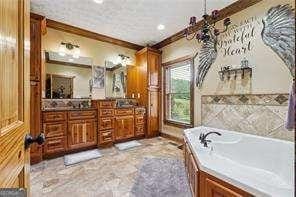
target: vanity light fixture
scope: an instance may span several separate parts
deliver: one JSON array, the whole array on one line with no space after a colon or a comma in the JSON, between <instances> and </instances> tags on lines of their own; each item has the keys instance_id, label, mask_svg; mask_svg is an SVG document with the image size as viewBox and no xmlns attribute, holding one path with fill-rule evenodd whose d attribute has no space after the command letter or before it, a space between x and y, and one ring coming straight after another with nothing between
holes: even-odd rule
<instances>
[{"instance_id":1,"label":"vanity light fixture","mask_svg":"<svg viewBox=\"0 0 296 197\"><path fill-rule=\"evenodd\" d=\"M67 42L61 42L59 49L59 54L60 56L64 56L68 53L66 53L67 50L72 51L71 54L72 52L72 57L78 59L80 56L80 47L77 45L75 45L69 42L65 43Z\"/></svg>"},{"instance_id":2,"label":"vanity light fixture","mask_svg":"<svg viewBox=\"0 0 296 197\"><path fill-rule=\"evenodd\" d=\"M122 54L119 54L118 57L118 64L122 64L120 65L125 66L128 64L130 64L130 57Z\"/></svg>"}]
</instances>

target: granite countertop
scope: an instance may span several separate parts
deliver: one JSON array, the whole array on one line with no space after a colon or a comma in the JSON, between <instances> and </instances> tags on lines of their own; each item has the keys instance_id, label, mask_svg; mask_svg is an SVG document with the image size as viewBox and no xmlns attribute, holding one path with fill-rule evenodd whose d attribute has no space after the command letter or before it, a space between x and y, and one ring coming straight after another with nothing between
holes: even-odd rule
<instances>
[{"instance_id":1,"label":"granite countertop","mask_svg":"<svg viewBox=\"0 0 296 197\"><path fill-rule=\"evenodd\" d=\"M68 107L62 108L63 107L59 108L49 108L43 109L41 110L46 112L49 111L84 111L91 110L95 110L97 109L93 107L85 108L66 108Z\"/></svg>"}]
</instances>

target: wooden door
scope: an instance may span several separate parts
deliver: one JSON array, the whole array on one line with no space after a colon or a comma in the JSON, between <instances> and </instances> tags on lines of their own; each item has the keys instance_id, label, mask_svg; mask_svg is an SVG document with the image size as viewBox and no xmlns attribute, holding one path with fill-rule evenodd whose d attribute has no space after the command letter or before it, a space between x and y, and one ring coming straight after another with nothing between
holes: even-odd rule
<instances>
[{"instance_id":1,"label":"wooden door","mask_svg":"<svg viewBox=\"0 0 296 197\"><path fill-rule=\"evenodd\" d=\"M134 137L134 117L132 116L118 116L120 117L116 117L115 122L115 140L120 140L129 138Z\"/></svg>"},{"instance_id":2,"label":"wooden door","mask_svg":"<svg viewBox=\"0 0 296 197\"><path fill-rule=\"evenodd\" d=\"M98 144L97 143L97 138L96 131L97 133L96 121L94 120L76 120L72 121L69 121L68 126L68 148L69 150L74 149L85 147Z\"/></svg>"},{"instance_id":3,"label":"wooden door","mask_svg":"<svg viewBox=\"0 0 296 197\"><path fill-rule=\"evenodd\" d=\"M30 133L32 137L36 137L40 134L41 130L41 102L41 87L40 82L31 81L30 84L30 106L31 104L30 111ZM31 164L37 163L41 161L42 159L42 146L35 143L36 144L32 144L30 148L30 152Z\"/></svg>"},{"instance_id":4,"label":"wooden door","mask_svg":"<svg viewBox=\"0 0 296 197\"><path fill-rule=\"evenodd\" d=\"M29 57L30 49L29 44L30 40L29 33L29 1L21 0L0 0L0 10L1 14L0 21L0 92L0 172L0 188L27 188L29 191L29 149L25 149L24 144L25 135L29 133L30 101L30 95L29 72L30 66Z\"/></svg>"},{"instance_id":5,"label":"wooden door","mask_svg":"<svg viewBox=\"0 0 296 197\"><path fill-rule=\"evenodd\" d=\"M159 133L159 111L158 113L159 105L159 94L158 89L150 89L148 92L148 107L147 126L147 133L148 137L153 137L158 135Z\"/></svg>"}]
</instances>

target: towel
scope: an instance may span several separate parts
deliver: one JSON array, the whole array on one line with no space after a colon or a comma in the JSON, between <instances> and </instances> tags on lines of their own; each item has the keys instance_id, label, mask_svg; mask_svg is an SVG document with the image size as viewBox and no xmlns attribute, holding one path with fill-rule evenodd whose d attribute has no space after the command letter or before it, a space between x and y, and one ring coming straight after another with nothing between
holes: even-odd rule
<instances>
[{"instance_id":1,"label":"towel","mask_svg":"<svg viewBox=\"0 0 296 197\"><path fill-rule=\"evenodd\" d=\"M290 91L289 97L288 108L288 109L286 125L285 126L287 130L293 130L295 127L295 103L296 105L295 100L296 102L295 93L295 82L294 80Z\"/></svg>"}]
</instances>

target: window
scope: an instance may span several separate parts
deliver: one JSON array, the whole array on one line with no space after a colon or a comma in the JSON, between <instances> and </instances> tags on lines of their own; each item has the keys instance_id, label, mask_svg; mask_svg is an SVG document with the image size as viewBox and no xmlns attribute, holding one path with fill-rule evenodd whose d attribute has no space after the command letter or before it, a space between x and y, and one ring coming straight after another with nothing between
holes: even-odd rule
<instances>
[{"instance_id":1,"label":"window","mask_svg":"<svg viewBox=\"0 0 296 197\"><path fill-rule=\"evenodd\" d=\"M173 124L179 126L193 126L193 117L192 103L193 99L192 94L193 93L192 76L193 71L192 66L192 59L188 59L180 62L176 62L169 65L166 65L165 70L165 97L164 102L165 110L165 122Z\"/></svg>"}]
</instances>

